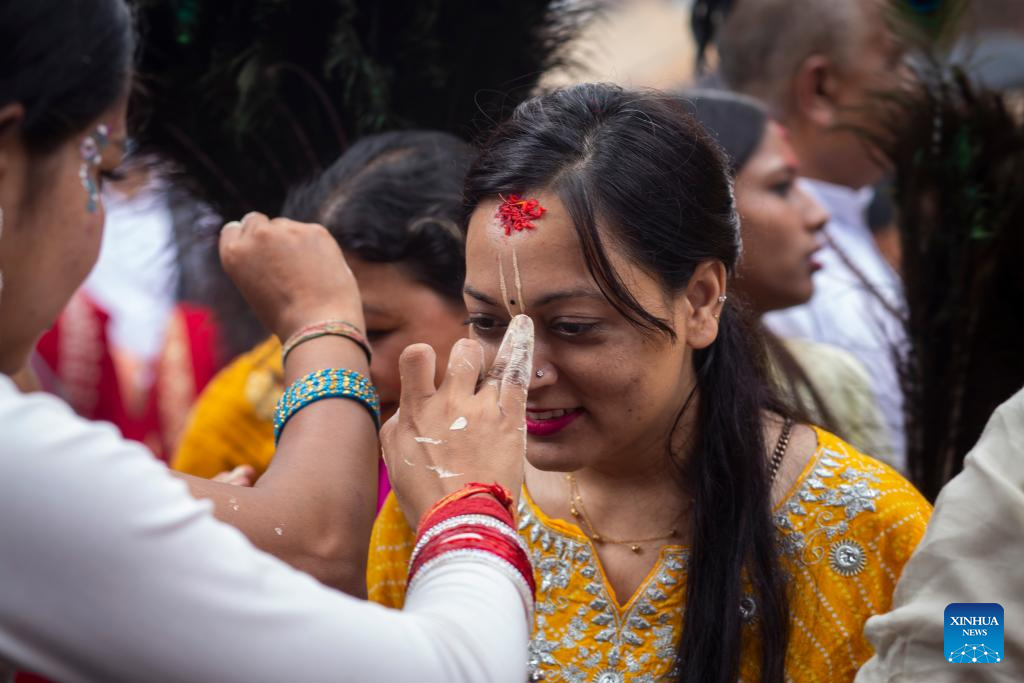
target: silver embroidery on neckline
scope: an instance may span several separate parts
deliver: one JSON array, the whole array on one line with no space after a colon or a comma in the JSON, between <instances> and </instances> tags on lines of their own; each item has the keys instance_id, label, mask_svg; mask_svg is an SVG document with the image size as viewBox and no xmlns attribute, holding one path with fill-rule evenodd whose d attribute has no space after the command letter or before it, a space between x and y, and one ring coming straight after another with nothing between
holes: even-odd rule
<instances>
[{"instance_id":1,"label":"silver embroidery on neckline","mask_svg":"<svg viewBox=\"0 0 1024 683\"><path fill-rule=\"evenodd\" d=\"M686 551L668 552L628 609L621 614L604 584L590 544L552 529L539 520L524 500L519 503L519 532L531 542L531 558L538 575L535 630L529 648L530 681L548 680L569 683L656 683L657 679L645 670L655 662L648 653L638 657L634 649L650 641L658 659L658 670L669 671L667 681L677 675L676 657L682 619L682 607L658 614L658 608L683 581L686 564ZM808 566L827 560L830 568L843 576L855 576L867 565L867 553L858 542L841 537L849 531L851 522L866 512L876 512L876 502L883 493L878 486L883 468L861 464L859 469L847 466L850 455L833 449L822 448L808 475L774 516L782 552ZM568 588L574 572L588 580L583 590L592 598L574 606L560 592ZM738 605L744 625L757 620L758 604L753 595L745 594ZM548 623L548 617L575 608L576 613L567 626L557 630ZM568 663L560 664L553 653L575 650ZM588 638L605 647L588 647L580 643Z\"/></svg>"},{"instance_id":2,"label":"silver embroidery on neckline","mask_svg":"<svg viewBox=\"0 0 1024 683\"><path fill-rule=\"evenodd\" d=\"M658 615L657 603L667 600L671 591L677 589L686 566L685 551L667 551L649 581L638 588L637 596L627 610L620 612L604 584L589 544L551 529L536 517L524 500L519 507L519 531L531 541L531 557L539 579L538 584L535 629L529 648L530 681L556 680L571 683L590 683L597 680L636 683L656 683L654 676L646 671L653 664L650 653L639 654L635 650L651 639L658 658L668 662L658 664L658 669L674 670L679 633L682 621L681 609ZM548 616L574 608L559 592L567 588L574 572L590 581L583 588L593 598L580 605L567 626L557 630L548 623ZM576 650L570 663L561 665L552 653ZM579 643L588 637L598 643L606 644L607 648L591 648Z\"/></svg>"},{"instance_id":3,"label":"silver embroidery on neckline","mask_svg":"<svg viewBox=\"0 0 1024 683\"><path fill-rule=\"evenodd\" d=\"M813 464L811 472L787 502L782 505L774 519L779 531L781 550L806 565L813 565L822 561L829 554L829 544L848 532L852 521L862 513L876 511L876 501L883 492L873 484L881 483L878 475L883 471L880 467L857 469L845 466L850 456L834 449L822 448L818 461ZM812 514L807 504L819 504L818 509Z\"/></svg>"}]
</instances>

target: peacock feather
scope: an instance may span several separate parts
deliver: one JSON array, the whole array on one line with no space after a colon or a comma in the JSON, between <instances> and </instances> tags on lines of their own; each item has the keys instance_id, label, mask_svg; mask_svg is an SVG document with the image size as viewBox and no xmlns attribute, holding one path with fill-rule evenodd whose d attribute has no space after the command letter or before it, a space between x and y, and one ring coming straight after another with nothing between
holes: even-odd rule
<instances>
[{"instance_id":1,"label":"peacock feather","mask_svg":"<svg viewBox=\"0 0 1024 683\"><path fill-rule=\"evenodd\" d=\"M902 21L914 21L903 34L919 48L914 80L903 89L878 99L886 120L885 132L870 134L874 142L892 162L895 177L894 196L903 249L903 273L908 309L909 352L902 365L902 381L907 400L908 457L912 481L931 499L962 467L964 457L977 440L994 409L1024 385L1024 191L1024 122L1014 111L1005 94L984 90L969 81L962 69L941 59L966 2L896 2Z\"/></svg>"}]
</instances>

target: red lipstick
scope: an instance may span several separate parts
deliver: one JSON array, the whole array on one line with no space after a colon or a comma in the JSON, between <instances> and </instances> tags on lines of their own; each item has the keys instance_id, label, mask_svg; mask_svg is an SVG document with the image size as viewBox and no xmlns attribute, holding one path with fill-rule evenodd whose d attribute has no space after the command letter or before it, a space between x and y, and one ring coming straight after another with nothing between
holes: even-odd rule
<instances>
[{"instance_id":1,"label":"red lipstick","mask_svg":"<svg viewBox=\"0 0 1024 683\"><path fill-rule=\"evenodd\" d=\"M527 413L526 422L528 435L543 437L551 436L561 431L567 427L583 413L582 407L570 410L565 410L563 415L541 419L531 418L529 413ZM533 411L542 414L544 412L558 412L556 411Z\"/></svg>"}]
</instances>

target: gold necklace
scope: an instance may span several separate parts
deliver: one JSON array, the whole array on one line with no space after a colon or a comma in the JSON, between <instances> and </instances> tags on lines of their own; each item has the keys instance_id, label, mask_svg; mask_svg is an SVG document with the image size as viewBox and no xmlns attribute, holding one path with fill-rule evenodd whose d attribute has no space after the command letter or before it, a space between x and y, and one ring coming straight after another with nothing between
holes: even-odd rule
<instances>
[{"instance_id":1,"label":"gold necklace","mask_svg":"<svg viewBox=\"0 0 1024 683\"><path fill-rule=\"evenodd\" d=\"M633 553L640 554L643 549L641 545L647 543L679 537L678 529L673 528L668 533L656 536L629 540L612 538L598 532L591 521L585 509L575 478L572 474L566 474L566 478L569 484L570 492L570 497L569 501L570 511L574 518L582 522L581 528L586 536L596 543L601 544L608 543L628 547ZM687 509L692 502L688 501Z\"/></svg>"},{"instance_id":2,"label":"gold necklace","mask_svg":"<svg viewBox=\"0 0 1024 683\"><path fill-rule=\"evenodd\" d=\"M580 527L593 542L600 544L608 543L625 546L638 555L643 551L640 544L675 538L679 535L677 530L673 528L666 534L652 537L629 540L614 539L599 533L594 526L587 514L574 476L570 473L565 475L569 484L570 492L569 505L572 516L581 522L586 528ZM786 418L769 464L769 484L773 483L775 479L787 449L794 423L792 419ZM692 499L689 499L684 511L692 505Z\"/></svg>"}]
</instances>

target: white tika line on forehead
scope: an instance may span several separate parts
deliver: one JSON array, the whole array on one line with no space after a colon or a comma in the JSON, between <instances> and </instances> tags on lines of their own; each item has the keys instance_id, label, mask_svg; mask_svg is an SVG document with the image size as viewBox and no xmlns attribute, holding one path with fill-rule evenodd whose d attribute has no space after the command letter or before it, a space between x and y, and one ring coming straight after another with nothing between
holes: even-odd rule
<instances>
[{"instance_id":1,"label":"white tika line on forehead","mask_svg":"<svg viewBox=\"0 0 1024 683\"><path fill-rule=\"evenodd\" d=\"M517 253L514 244L512 250L512 256L514 275L517 297L520 309L520 314L525 314L525 299L523 295L521 275L518 263Z\"/></svg>"},{"instance_id":2,"label":"white tika line on forehead","mask_svg":"<svg viewBox=\"0 0 1024 683\"><path fill-rule=\"evenodd\" d=\"M514 315L511 308L501 255L500 253L495 256L498 262L499 276L499 285L502 301L510 318Z\"/></svg>"},{"instance_id":3,"label":"white tika line on forehead","mask_svg":"<svg viewBox=\"0 0 1024 683\"><path fill-rule=\"evenodd\" d=\"M526 314L525 302L523 294L522 279L519 267L517 253L513 244L512 249L512 257L513 275L516 294L516 300L512 300L509 295L507 284L505 276L502 257L500 253L496 255L499 273L499 286L503 304L510 318L515 317L511 306L514 304L518 305L520 314Z\"/></svg>"}]
</instances>

